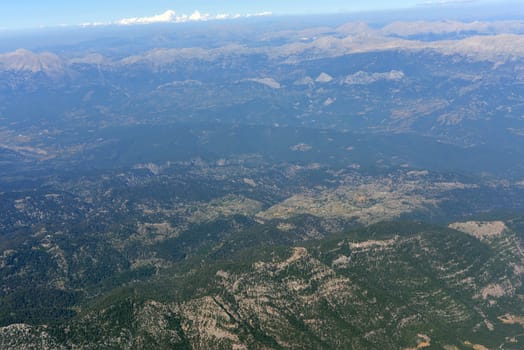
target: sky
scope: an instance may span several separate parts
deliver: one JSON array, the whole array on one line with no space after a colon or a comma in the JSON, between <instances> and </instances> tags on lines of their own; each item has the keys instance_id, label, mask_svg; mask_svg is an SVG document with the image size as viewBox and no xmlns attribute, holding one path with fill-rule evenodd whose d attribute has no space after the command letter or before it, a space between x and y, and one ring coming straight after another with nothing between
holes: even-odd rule
<instances>
[{"instance_id":1,"label":"sky","mask_svg":"<svg viewBox=\"0 0 524 350\"><path fill-rule=\"evenodd\" d=\"M497 2L494 0L350 0L198 0L186 1L166 0L0 0L0 29L12 29L50 27L65 25L98 24L118 23L122 24L147 23L154 21L179 21L230 18L240 15L244 17L257 14L274 15L292 14L345 13L428 6L434 6L467 3Z\"/></svg>"}]
</instances>

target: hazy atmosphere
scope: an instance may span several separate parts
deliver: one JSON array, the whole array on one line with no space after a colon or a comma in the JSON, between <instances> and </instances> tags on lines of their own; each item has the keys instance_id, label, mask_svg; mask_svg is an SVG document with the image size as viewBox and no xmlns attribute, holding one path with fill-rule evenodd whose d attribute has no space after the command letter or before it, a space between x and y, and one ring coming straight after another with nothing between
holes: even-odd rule
<instances>
[{"instance_id":1,"label":"hazy atmosphere","mask_svg":"<svg viewBox=\"0 0 524 350\"><path fill-rule=\"evenodd\" d=\"M514 1L192 1L19 1L0 3L0 349L156 349L366 349L522 350L524 341L524 5Z\"/></svg>"},{"instance_id":2,"label":"hazy atmosphere","mask_svg":"<svg viewBox=\"0 0 524 350\"><path fill-rule=\"evenodd\" d=\"M59 0L40 1L36 0L24 0L20 1L5 1L0 4L0 28L7 29L50 27L68 25L126 23L126 19L134 19L143 22L171 22L192 20L221 19L259 15L263 14L284 15L342 13L350 13L370 11L382 11L396 9L415 9L424 11L438 8L459 9L467 7L490 6L489 12L496 8L498 12L504 12L508 15L514 13L513 8L523 7L519 1L489 0L416 0L388 1L384 0L356 1L329 0L323 1L298 0L276 1L241 1L235 0L218 2L209 0L185 1L151 0L152 1L132 0L104 1L100 0L67 2ZM502 11L501 7L506 7L506 11Z\"/></svg>"}]
</instances>

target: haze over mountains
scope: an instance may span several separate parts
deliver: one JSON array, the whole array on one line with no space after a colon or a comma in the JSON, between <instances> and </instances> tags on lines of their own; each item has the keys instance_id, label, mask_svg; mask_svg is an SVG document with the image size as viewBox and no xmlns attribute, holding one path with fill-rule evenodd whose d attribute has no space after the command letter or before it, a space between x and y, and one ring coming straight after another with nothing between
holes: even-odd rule
<instances>
[{"instance_id":1,"label":"haze over mountains","mask_svg":"<svg viewBox=\"0 0 524 350\"><path fill-rule=\"evenodd\" d=\"M524 341L524 252L524 20L362 22L327 18L272 18L191 24L71 29L85 34L0 52L0 346L6 349L163 349L176 348L199 349L389 349L521 349Z\"/></svg>"}]
</instances>

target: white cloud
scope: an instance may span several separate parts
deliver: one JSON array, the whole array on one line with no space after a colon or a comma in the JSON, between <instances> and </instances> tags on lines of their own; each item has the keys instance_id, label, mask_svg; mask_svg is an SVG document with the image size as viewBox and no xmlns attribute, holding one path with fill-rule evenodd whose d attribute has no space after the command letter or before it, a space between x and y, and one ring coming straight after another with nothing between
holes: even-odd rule
<instances>
[{"instance_id":1,"label":"white cloud","mask_svg":"<svg viewBox=\"0 0 524 350\"><path fill-rule=\"evenodd\" d=\"M108 25L111 23L103 22L86 22L81 24L82 27L89 27L104 26Z\"/></svg>"},{"instance_id":2,"label":"white cloud","mask_svg":"<svg viewBox=\"0 0 524 350\"><path fill-rule=\"evenodd\" d=\"M191 15L183 14L178 15L174 10L168 10L161 14L145 17L134 17L121 19L113 22L87 22L80 25L84 27L92 26L115 25L131 25L142 24L165 23L178 23L193 22L215 20L222 20L244 18L266 16L272 15L272 13L267 11L253 14L233 14L221 13L214 15L206 13L202 14L199 10L195 10Z\"/></svg>"},{"instance_id":3,"label":"white cloud","mask_svg":"<svg viewBox=\"0 0 524 350\"><path fill-rule=\"evenodd\" d=\"M209 14L202 14L197 10L198 11L194 11L189 17L189 21L205 21L211 18Z\"/></svg>"},{"instance_id":4,"label":"white cloud","mask_svg":"<svg viewBox=\"0 0 524 350\"><path fill-rule=\"evenodd\" d=\"M462 4L473 3L477 1L475 0L427 0L420 4L423 6L438 6L447 5Z\"/></svg>"},{"instance_id":5,"label":"white cloud","mask_svg":"<svg viewBox=\"0 0 524 350\"><path fill-rule=\"evenodd\" d=\"M178 23L202 21L232 19L253 17L266 16L272 15L272 13L267 11L253 14L234 14L220 13L215 15L211 15L207 13L201 13L200 11L196 10L190 15L185 14L177 15L174 10L168 10L161 14L148 17L137 17L121 19L113 23L114 24L126 25L137 24L166 23Z\"/></svg>"},{"instance_id":6,"label":"white cloud","mask_svg":"<svg viewBox=\"0 0 524 350\"><path fill-rule=\"evenodd\" d=\"M271 16L272 14L272 12L268 11L263 11L265 12L261 12L253 14L252 16L258 17L265 16ZM251 16L249 15L248 15L246 16Z\"/></svg>"},{"instance_id":7,"label":"white cloud","mask_svg":"<svg viewBox=\"0 0 524 350\"><path fill-rule=\"evenodd\" d=\"M177 17L175 11L171 10L168 10L161 14L148 17L136 17L121 19L115 23L123 25L136 24L140 24L163 23L167 23L176 21Z\"/></svg>"}]
</instances>

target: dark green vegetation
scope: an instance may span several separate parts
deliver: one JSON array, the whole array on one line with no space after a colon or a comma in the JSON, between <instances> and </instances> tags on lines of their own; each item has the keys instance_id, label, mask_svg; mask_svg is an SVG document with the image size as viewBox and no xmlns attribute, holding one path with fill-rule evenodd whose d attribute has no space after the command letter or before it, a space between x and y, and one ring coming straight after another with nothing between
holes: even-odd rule
<instances>
[{"instance_id":1,"label":"dark green vegetation","mask_svg":"<svg viewBox=\"0 0 524 350\"><path fill-rule=\"evenodd\" d=\"M224 164L206 157L160 166L146 165L114 170L105 166L78 174L72 171L40 177L41 184L25 183L22 176L5 179L17 189L2 193L2 286L0 320L2 327L17 323L49 326L45 331L54 344L85 347L150 348L190 347L199 348L239 346L281 348L378 348L417 345L418 333L430 337L432 346L459 345L468 339L489 347L505 343L522 334L518 325L504 325L498 318L508 313L521 315L522 276L518 270L522 264L522 219L514 214L482 214L502 209L522 210L522 191L519 186L497 185L492 178L432 172L425 175L407 174L412 170L384 164L356 170L344 167L340 159L310 168L310 160L283 159L276 161L263 154L241 158L231 153ZM415 186L415 192L405 192L397 204L416 204L420 194L437 205L423 204L400 214L406 220L434 222L434 226L407 221L403 223L384 222L363 228L359 217L368 209L386 207L370 219L378 223L390 209L387 196L365 201L351 217L321 217L305 213L288 218L269 219L260 213L298 193L308 193L314 198L333 191L346 195L379 191L392 180L404 186ZM491 221L501 219L511 226L502 236L487 242L444 227L448 221L470 219ZM482 297L482 290L493 285L505 289L502 295ZM284 267L278 267L293 255L294 247L305 247L305 253ZM4 329L4 337L24 343L27 336L13 336L11 325ZM358 242L377 241L368 248L358 247ZM320 202L328 205L337 199L328 196Z\"/></svg>"},{"instance_id":2,"label":"dark green vegetation","mask_svg":"<svg viewBox=\"0 0 524 350\"><path fill-rule=\"evenodd\" d=\"M504 343L507 349L519 349L519 344L508 341L513 337L522 342L522 331L519 327L503 324L498 317L523 311L521 302L514 296L523 294L521 276L513 272L513 266L523 263L517 248L523 243L513 232L507 231L497 239L482 242L461 232L422 224L387 222L295 245L302 239L297 233L285 236L269 224L263 225L244 222L244 228L237 233L230 233L206 244L192 243L202 248L190 257L149 277L137 273L129 281L120 280L121 286L95 300L85 303L80 312L63 326L57 325L47 330L59 342L89 347L160 348L182 347L205 348L229 348L236 346L282 348L341 348L374 349L416 346L421 334L430 338L433 349L453 345L463 348L464 341L471 340L492 348ZM500 296L485 294L484 289L493 284L504 284L507 294ZM238 227L240 218L230 218L229 224ZM174 250L177 244L167 242L165 249ZM211 226L225 229L223 221Z\"/></svg>"},{"instance_id":3,"label":"dark green vegetation","mask_svg":"<svg viewBox=\"0 0 524 350\"><path fill-rule=\"evenodd\" d=\"M100 42L45 48L55 54L23 51L0 55L0 349L170 349L413 349L521 349L524 341L524 247L524 122L522 31L517 23L493 22L492 26L438 33L417 33L407 24L371 28L361 24L303 29L280 23L271 30L248 26L238 31L225 25L211 34L205 28L161 27L155 38L166 46L156 47L146 32Z\"/></svg>"}]
</instances>

